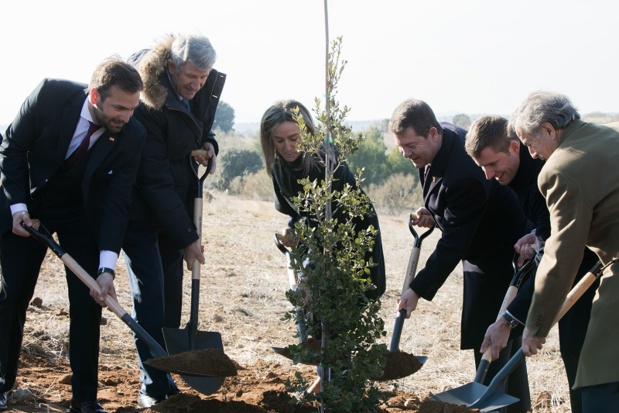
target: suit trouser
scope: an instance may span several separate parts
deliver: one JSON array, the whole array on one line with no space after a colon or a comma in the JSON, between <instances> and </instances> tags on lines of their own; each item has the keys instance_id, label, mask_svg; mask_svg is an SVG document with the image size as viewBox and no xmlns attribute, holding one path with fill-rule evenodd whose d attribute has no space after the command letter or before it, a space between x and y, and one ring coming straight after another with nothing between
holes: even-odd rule
<instances>
[{"instance_id":1,"label":"suit trouser","mask_svg":"<svg viewBox=\"0 0 619 413\"><path fill-rule=\"evenodd\" d=\"M41 265L48 248L31 237L26 238L15 235L10 230L0 237L0 258L3 276L4 288L0 298L0 367L6 383L1 387L2 391L10 390L14 385L17 373L17 366L23 338L23 333L27 308L34 292ZM70 307L69 353L72 372L71 382L74 399L79 402L93 401L97 399L99 342L101 312L101 308L91 297L88 289L73 273L66 269L66 275ZM99 259L99 250L82 211L62 209L61 219L58 214L37 216L51 232L56 232L61 246L70 255L91 275L95 275L98 267Z\"/></svg>"},{"instance_id":2,"label":"suit trouser","mask_svg":"<svg viewBox=\"0 0 619 413\"><path fill-rule=\"evenodd\" d=\"M589 413L614 412L619 412L619 382L612 382L593 386L589 386L581 388L583 413Z\"/></svg>"},{"instance_id":3,"label":"suit trouser","mask_svg":"<svg viewBox=\"0 0 619 413\"><path fill-rule=\"evenodd\" d=\"M126 232L123 249L133 300L133 316L136 320L160 345L165 346L162 330L163 326L169 326L166 321L166 312L173 309L166 299L166 291L169 287L164 275L161 250L160 252L158 231L152 227L130 224ZM141 392L159 400L165 399L168 395L178 392L176 385L169 374L144 364L145 361L151 359L152 355L146 343L134 334L138 354L142 385ZM181 308L182 301L174 305ZM180 292L182 293L182 276ZM178 312L180 317L180 308Z\"/></svg>"},{"instance_id":4,"label":"suit trouser","mask_svg":"<svg viewBox=\"0 0 619 413\"><path fill-rule=\"evenodd\" d=\"M479 352L487 327L496 321L500 308L514 271L512 266L513 250L510 246L495 253L492 260L475 265L467 261L463 261L464 285L464 297L462 321L462 349L471 348L475 350L476 368L482 356ZM524 361L510 376L507 382L507 393L515 397L519 398L519 402L510 406L505 410L509 413L517 413L526 412L531 406L526 365ZM512 343L501 352L499 359L491 363L484 384L488 384L511 357L521 346L521 337L512 338Z\"/></svg>"},{"instance_id":5,"label":"suit trouser","mask_svg":"<svg viewBox=\"0 0 619 413\"><path fill-rule=\"evenodd\" d=\"M165 290L164 288L166 310L165 315L165 327L179 328L181 321L183 294L183 274L184 276L183 258L184 254L182 249L179 249L165 233L159 233L159 248L163 269L165 284Z\"/></svg>"}]
</instances>

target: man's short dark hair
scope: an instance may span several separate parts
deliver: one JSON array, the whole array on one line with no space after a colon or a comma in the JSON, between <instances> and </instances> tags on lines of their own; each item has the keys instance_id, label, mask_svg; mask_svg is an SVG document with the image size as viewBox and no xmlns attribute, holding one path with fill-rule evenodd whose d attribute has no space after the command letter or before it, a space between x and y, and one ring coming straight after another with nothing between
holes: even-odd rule
<instances>
[{"instance_id":1,"label":"man's short dark hair","mask_svg":"<svg viewBox=\"0 0 619 413\"><path fill-rule=\"evenodd\" d=\"M132 93L140 92L143 88L143 83L139 74L135 68L129 64L124 62L118 56L112 56L98 65L92 75L89 88L96 88L100 95L103 101L108 95L109 90L112 86L116 86L125 92Z\"/></svg>"}]
</instances>

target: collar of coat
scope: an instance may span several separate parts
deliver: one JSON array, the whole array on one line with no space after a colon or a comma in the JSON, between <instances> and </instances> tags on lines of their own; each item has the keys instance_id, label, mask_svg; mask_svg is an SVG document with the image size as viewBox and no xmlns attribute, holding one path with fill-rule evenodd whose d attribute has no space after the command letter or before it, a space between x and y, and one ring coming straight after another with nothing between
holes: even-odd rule
<instances>
[{"instance_id":1,"label":"collar of coat","mask_svg":"<svg viewBox=\"0 0 619 413\"><path fill-rule=\"evenodd\" d=\"M169 83L166 71L167 63L171 55L171 46L175 36L170 35L144 54L138 63L137 68L142 78L144 85L144 89L141 95L141 99L146 106L155 110L161 110L168 98L171 86Z\"/></svg>"}]
</instances>

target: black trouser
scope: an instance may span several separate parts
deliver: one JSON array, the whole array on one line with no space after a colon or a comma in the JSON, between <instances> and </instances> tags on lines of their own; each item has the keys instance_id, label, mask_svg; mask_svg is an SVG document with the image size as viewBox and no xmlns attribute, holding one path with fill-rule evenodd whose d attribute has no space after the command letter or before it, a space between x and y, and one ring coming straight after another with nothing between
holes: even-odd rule
<instances>
[{"instance_id":1,"label":"black trouser","mask_svg":"<svg viewBox=\"0 0 619 413\"><path fill-rule=\"evenodd\" d=\"M153 227L130 224L126 232L123 248L133 300L133 316L136 320L160 345L165 346L162 330L163 326L175 328L179 328L182 303L182 266L180 269L181 277L174 271L169 279L164 276L163 256L167 267L176 268L169 261L169 253L165 247L161 249L160 234ZM141 392L159 400L163 400L170 394L176 393L178 390L173 380L169 374L144 364L145 361L153 357L147 344L134 335L138 354L142 385Z\"/></svg>"},{"instance_id":2,"label":"black trouser","mask_svg":"<svg viewBox=\"0 0 619 413\"><path fill-rule=\"evenodd\" d=\"M619 412L619 382L615 382L598 385L585 387L581 388L583 413Z\"/></svg>"},{"instance_id":3,"label":"black trouser","mask_svg":"<svg viewBox=\"0 0 619 413\"><path fill-rule=\"evenodd\" d=\"M31 237L27 238L15 235L10 230L0 237L0 258L2 269L4 287L0 299L0 368L5 380L4 385L0 385L0 391L8 391L14 386L17 372L17 365L22 342L26 311L34 292L41 265L48 248ZM71 380L74 399L79 402L92 401L97 399L99 339L101 314L101 307L91 298L88 287L66 268L66 275L70 307L70 326L69 347L70 365L73 372ZM40 218L42 222L52 233L56 231L61 246L70 255L91 275L96 275L99 261L99 250L96 242L90 231L81 204L69 208L47 208L44 215L33 214L33 218Z\"/></svg>"},{"instance_id":4,"label":"black trouser","mask_svg":"<svg viewBox=\"0 0 619 413\"><path fill-rule=\"evenodd\" d=\"M487 327L495 322L514 271L512 265L513 250L509 247L501 249L490 259L476 265L463 260L464 290L464 298L461 333L462 337L461 348L465 349L470 348L474 349L476 369L483 355L479 352ZM506 393L520 400L505 410L509 413L517 413L526 412L531 406L526 366L525 361L508 377ZM521 336L511 340L508 345L500 354L499 359L491 363L484 383L488 385L498 372L521 347Z\"/></svg>"}]
</instances>

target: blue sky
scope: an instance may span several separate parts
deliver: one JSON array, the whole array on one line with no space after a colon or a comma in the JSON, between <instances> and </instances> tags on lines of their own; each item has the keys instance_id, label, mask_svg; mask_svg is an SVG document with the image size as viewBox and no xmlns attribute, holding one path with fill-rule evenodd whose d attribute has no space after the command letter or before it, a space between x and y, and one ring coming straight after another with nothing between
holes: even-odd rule
<instances>
[{"instance_id":1,"label":"blue sky","mask_svg":"<svg viewBox=\"0 0 619 413\"><path fill-rule=\"evenodd\" d=\"M619 26L616 21L619 3L606 0L574 1L428 0L330 0L329 5L329 30L331 38L343 35L343 58L348 61L339 90L338 100L352 109L348 119L357 121L388 118L397 104L410 97L426 100L438 114L456 113L509 115L531 91L542 89L566 93L583 114L594 111L619 112L619 83L617 79ZM221 98L235 109L238 122L257 122L266 108L277 99L295 98L313 107L313 99L324 95L325 30L323 0L217 0L168 2L135 0L96 2L66 0L20 2L13 0L0 4L0 35L3 60L0 82L0 124L9 124L27 94L45 77L57 77L87 82L94 67L108 55L117 54L125 58L135 51L152 45L164 33L199 33L209 37L218 53L216 68L229 76Z\"/></svg>"}]
</instances>

